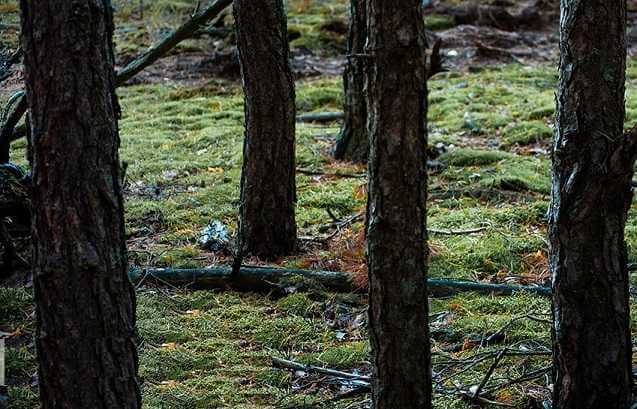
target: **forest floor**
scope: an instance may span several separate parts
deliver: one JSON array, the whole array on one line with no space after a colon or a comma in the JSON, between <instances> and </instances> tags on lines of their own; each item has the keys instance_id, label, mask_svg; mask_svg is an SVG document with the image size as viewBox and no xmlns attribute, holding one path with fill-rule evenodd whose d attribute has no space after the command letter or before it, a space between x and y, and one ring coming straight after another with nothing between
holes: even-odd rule
<instances>
[{"instance_id":1,"label":"forest floor","mask_svg":"<svg viewBox=\"0 0 637 409\"><path fill-rule=\"evenodd\" d=\"M548 284L546 217L550 184L550 151L557 80L555 33L546 29L510 32L491 27L456 26L450 16L428 12L427 24L448 40L442 51L450 71L434 76L429 83L429 149L440 167L429 175L428 227L440 230L482 229L478 233L430 234L429 276L497 283ZM272 356L360 374L370 374L369 351L366 332L366 296L329 293L317 286L282 297L263 294L226 291L200 291L164 286L141 285L138 289L138 325L140 341L140 369L145 409L322 407L320 403L355 387L357 383L301 370L273 369ZM229 40L204 37L181 44L174 53L117 91L122 105L121 156L128 164L126 183L127 233L131 266L198 267L229 263L229 254L204 250L197 243L203 229L214 219L223 222L232 233L236 226L243 139L243 99L236 65L228 54ZM467 293L429 300L435 387L435 408L469 408L476 402L470 398L501 350L507 350L484 388L497 407L536 408L550 396L550 312L548 299L523 293L506 296ZM297 140L298 192L297 219L300 237L323 237L333 216L343 220L364 210L366 195L365 167L332 160L329 153L339 129L339 122L324 124L298 123ZM341 77L345 38L346 0L288 0L289 20L297 82L297 113L342 110ZM34 330L33 296L28 282L0 288L0 331L8 332L7 370L13 409L37 408L36 358L32 338ZM137 2L116 1L118 63L123 64L185 18L194 8L195 1L162 0L146 3L142 18ZM277 261L277 266L353 272L359 279L365 275L362 220L340 229L327 243L304 241L300 253ZM0 0L3 45L14 46L18 7L13 1ZM629 61L627 89L627 127L637 119L637 62ZM637 261L637 212L632 207L626 230L630 261ZM331 408L368 408L369 395L324 403ZM19 140L12 149L13 160L25 166L25 142ZM19 76L3 84L0 102L21 85Z\"/></svg>"}]
</instances>

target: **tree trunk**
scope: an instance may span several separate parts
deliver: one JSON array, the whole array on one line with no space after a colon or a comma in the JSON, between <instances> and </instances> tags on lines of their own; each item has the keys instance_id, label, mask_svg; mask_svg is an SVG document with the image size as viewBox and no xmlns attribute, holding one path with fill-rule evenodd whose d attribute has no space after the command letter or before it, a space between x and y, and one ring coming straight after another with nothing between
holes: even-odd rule
<instances>
[{"instance_id":1,"label":"tree trunk","mask_svg":"<svg viewBox=\"0 0 637 409\"><path fill-rule=\"evenodd\" d=\"M119 108L114 90L115 84L112 36L112 7L109 0L21 0L21 11L26 84L33 134L33 193L34 282L37 320L36 346L38 350L40 399L44 409L141 408L138 376L138 363L135 339L135 292L128 279L118 150L119 142L117 119Z\"/></svg>"},{"instance_id":2,"label":"tree trunk","mask_svg":"<svg viewBox=\"0 0 637 409\"><path fill-rule=\"evenodd\" d=\"M556 136L553 151L553 185L550 212L550 267L552 272L554 325L553 332L555 378L554 383L554 407L562 409L627 408L631 397L631 349L627 260L624 232L627 213L632 197L630 186L635 158L636 137L622 133L625 117L624 92L626 57L626 1L603 2L596 0L561 0L560 76L557 106Z\"/></svg>"},{"instance_id":3,"label":"tree trunk","mask_svg":"<svg viewBox=\"0 0 637 409\"><path fill-rule=\"evenodd\" d=\"M289 61L289 51L286 16L282 0L264 0L260 1L234 0L234 12L245 99L245 128L244 159L241 182L240 224L239 231L241 252L269 259L292 253L296 247L295 196L295 96L293 75Z\"/></svg>"},{"instance_id":4,"label":"tree trunk","mask_svg":"<svg viewBox=\"0 0 637 409\"><path fill-rule=\"evenodd\" d=\"M367 234L370 305L370 334L374 365L373 399L375 409L423 409L431 407L431 376L427 303L426 268L426 101L425 35L420 0L370 0L368 10L369 39L366 52L369 56L367 74L370 151L368 168L369 188Z\"/></svg>"},{"instance_id":5,"label":"tree trunk","mask_svg":"<svg viewBox=\"0 0 637 409\"><path fill-rule=\"evenodd\" d=\"M368 157L369 145L367 133L367 108L364 93L364 68L365 58L363 57L365 45L367 39L366 0L350 0L350 8L348 42L348 55L343 78L344 90L344 123L334 148L334 155L336 159L362 163L366 162Z\"/></svg>"}]
</instances>

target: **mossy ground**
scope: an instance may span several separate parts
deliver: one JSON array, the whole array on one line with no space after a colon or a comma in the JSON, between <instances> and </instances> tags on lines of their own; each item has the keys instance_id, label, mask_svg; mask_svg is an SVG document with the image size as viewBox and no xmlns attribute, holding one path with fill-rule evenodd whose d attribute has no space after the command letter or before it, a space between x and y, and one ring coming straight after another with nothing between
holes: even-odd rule
<instances>
[{"instance_id":1,"label":"mossy ground","mask_svg":"<svg viewBox=\"0 0 637 409\"><path fill-rule=\"evenodd\" d=\"M437 159L446 167L429 178L428 226L439 229L487 228L476 235L430 235L430 276L542 285L547 279L546 215L550 182L549 144L551 139L556 69L551 66L504 65L472 73L439 74L430 81L429 133L431 146L442 145L446 151ZM350 371L369 371L369 352L364 323L366 301L363 296L312 291L277 299L266 295L145 287L138 291L138 317L141 368L146 409L291 407L321 401L328 392L339 392L340 385L324 387L319 378L271 368L269 358L275 356ZM224 257L198 248L196 241L201 231L212 219L220 219L233 231L236 225L243 132L242 94L238 82L213 80L204 85L138 85L118 89L123 113L121 124L121 157L128 163L126 197L127 232L132 263L147 266L195 267L224 261ZM430 301L435 371L451 360L466 359L507 345L511 350L549 348L548 300L523 294L506 297L463 294ZM336 171L359 173L365 169L332 160L328 154L339 124L297 124L297 166L329 173L323 176L298 175L297 222L302 236L317 235L329 220L327 210L341 218L362 211L365 205L365 179L329 176ZM32 293L29 289L0 288L0 329L11 332L7 360L12 408L24 409L37 407L34 347L30 340L34 330ZM120 53L136 53L193 9L193 1L147 1L142 21L133 2L116 2L118 22L117 39ZM291 44L333 54L339 43L319 28L345 16L345 1L289 0L290 27L302 35ZM335 237L328 246L310 246L296 256L278 260L280 265L360 271L364 253L360 242L361 221ZM339 77L320 77L297 82L298 113L340 109L342 95ZM546 397L544 378L521 385L513 385L498 392L493 398L520 407L531 397ZM522 366L529 370L549 365L547 356L506 359L495 372L494 379L518 376ZM487 359L441 384L444 388L477 385L492 362ZM634 96L637 64L629 64L627 124L637 120L637 100ZM632 209L626 231L631 261L637 259L637 215ZM457 396L436 395L436 408L467 408L471 405ZM505 328L504 337L497 346L476 345L472 340ZM24 141L14 144L13 157L24 164ZM9 7L13 2L0 1L0 7ZM541 320L521 318L529 314ZM183 46L194 47L199 39Z\"/></svg>"}]
</instances>

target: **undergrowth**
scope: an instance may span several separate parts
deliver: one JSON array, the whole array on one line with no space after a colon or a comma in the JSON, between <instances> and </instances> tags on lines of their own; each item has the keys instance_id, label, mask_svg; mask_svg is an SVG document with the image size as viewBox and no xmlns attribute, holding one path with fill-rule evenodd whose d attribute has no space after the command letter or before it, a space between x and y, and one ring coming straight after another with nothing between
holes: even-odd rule
<instances>
[{"instance_id":1,"label":"undergrowth","mask_svg":"<svg viewBox=\"0 0 637 409\"><path fill-rule=\"evenodd\" d=\"M550 152L557 73L553 67L506 65L471 73L448 73L435 76L429 83L429 144L439 150L442 169L432 173L429 181L428 226L438 230L460 230L481 227L485 230L471 234L430 234L430 276L504 283L545 284L548 278L546 222L550 184ZM341 385L323 386L312 375L271 368L270 356L350 371L369 372L369 349L366 333L365 296L348 294L298 293L279 299L264 295L142 287L138 292L140 363L145 409L290 407L316 402L341 390ZM201 249L196 242L203 228L213 220L221 220L233 234L236 226L243 133L243 102L239 83L216 79L197 87L170 84L130 86L118 89L123 115L120 123L122 160L126 162L126 230L132 263L144 266L199 267L226 261L226 256ZM505 346L515 349L550 348L547 299L524 294L504 297L465 294L430 300L434 368L446 359L464 359ZM300 236L321 236L333 216L344 219L365 209L366 179L332 176L338 172L360 174L365 168L332 160L329 155L339 124L297 124L297 167L324 175L297 174L297 220ZM7 366L12 408L24 409L37 407L37 378L33 341L33 302L31 289L1 288L0 293L0 330L10 332ZM137 2L115 1L118 26L116 37L119 54L134 54L144 49L193 10L194 1L163 0L145 3L143 20ZM340 52L345 37L324 28L343 24L347 2L290 0L289 29L298 34L291 46L312 48L327 55ZM301 253L278 261L283 266L345 270L364 275L363 223L360 219L332 239L328 246L305 244ZM340 77L320 77L297 82L298 113L340 110L342 99ZM637 120L637 64L628 64L627 125ZM534 387L513 386L499 391L496 399L521 407ZM468 386L478 384L492 361L485 360L453 379ZM626 230L630 260L637 259L637 215L632 208ZM471 405L457 396L436 395L436 408L467 408ZM471 341L505 328L505 336L495 345L481 345ZM510 361L503 362L493 377L515 376L521 369ZM548 365L548 356L531 357L525 363L530 370ZM11 155L24 165L25 142L16 142ZM11 13L13 2L0 1L0 13ZM430 15L429 22L445 28L449 21ZM197 48L206 40L192 40L181 47ZM532 314L544 320L519 319L511 323L512 318ZM454 387L451 379L440 382L443 387Z\"/></svg>"}]
</instances>

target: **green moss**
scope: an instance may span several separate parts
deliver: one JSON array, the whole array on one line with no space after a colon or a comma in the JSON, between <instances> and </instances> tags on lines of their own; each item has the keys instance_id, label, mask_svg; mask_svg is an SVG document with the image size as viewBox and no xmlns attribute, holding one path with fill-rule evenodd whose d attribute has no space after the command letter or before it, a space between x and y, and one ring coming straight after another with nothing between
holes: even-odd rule
<instances>
[{"instance_id":1,"label":"green moss","mask_svg":"<svg viewBox=\"0 0 637 409\"><path fill-rule=\"evenodd\" d=\"M555 108L554 104L550 104L552 105L547 105L533 110L528 114L527 118L530 120L552 119L555 114Z\"/></svg>"},{"instance_id":2,"label":"green moss","mask_svg":"<svg viewBox=\"0 0 637 409\"><path fill-rule=\"evenodd\" d=\"M552 137L553 133L552 129L547 126L543 121L533 120L535 121L515 122L505 127L503 131L503 138L506 143L510 145L517 144L522 145L526 145L548 139Z\"/></svg>"},{"instance_id":3,"label":"green moss","mask_svg":"<svg viewBox=\"0 0 637 409\"><path fill-rule=\"evenodd\" d=\"M522 157L501 162L496 168L494 174L481 178L480 185L487 187L493 187L505 190L520 191L528 191L548 194L550 191L550 167L548 161L542 159L527 157Z\"/></svg>"},{"instance_id":4,"label":"green moss","mask_svg":"<svg viewBox=\"0 0 637 409\"><path fill-rule=\"evenodd\" d=\"M468 197L429 200L428 223L431 228L450 229L487 228L478 234L448 236L431 234L430 276L499 282L523 276L541 282L532 270L546 262L546 215L550 182L550 159L506 152L509 145L547 139L557 77L553 67L509 65L473 73L456 72L437 75L430 82L429 141L456 145L439 159L449 167L429 178L432 189L466 191L481 189L490 192L509 191L513 203ZM325 398L321 392L289 391L299 381L293 372L271 369L269 356L283 356L303 362L348 370L368 370L369 356L366 329L339 324L365 309L365 300L354 294L324 301L314 294L296 293L277 300L264 295L149 287L138 292L138 324L145 409L173 409L222 407L249 408L311 403ZM215 81L196 87L165 84L119 88L123 115L121 122L122 158L127 161L126 217L132 258L140 265L205 266L220 260L195 246L200 231L213 219L219 219L235 232L242 160L243 124L243 99L239 82ZM432 328L448 334L447 339L434 333L434 360L448 358L439 348L499 330L515 315L547 312L547 299L521 294L509 298L466 294L431 301L431 314L446 314L441 323L432 319ZM325 234L320 228L330 221L327 210L342 218L365 209L365 179L299 175L297 179L297 220L300 235ZM136 20L136 2L117 2L118 43L132 53L160 36L164 27L174 27L192 10L193 2L161 0L147 5L148 27ZM325 23L344 18L348 1L333 2L292 0L288 4L290 28L298 31L297 45L307 44L321 52L334 51L332 33L321 28ZM340 123L326 125L297 124L297 166L316 170L361 172L361 168L332 161L329 152ZM297 82L298 113L342 109L341 78L321 77ZM27 289L0 289L0 329L9 331L20 330L27 336L34 334L32 295ZM37 396L26 377L35 373L34 351L31 345L8 348L9 370L19 382L8 391L19 409L37 407ZM349 231L328 246L281 260L281 265L304 266L339 261L339 249L358 245L345 239ZM523 320L509 326L503 346L532 339L550 347L549 330L545 323ZM637 65L629 62L627 101L628 122L637 119ZM630 261L637 261L637 210L632 209L625 229ZM491 362L485 362L457 377L465 386L479 383ZM469 404L455 397L436 397L436 407L467 409ZM467 358L495 347L471 346L456 355ZM13 155L23 161L25 143L15 144ZM494 377L517 374L508 360L501 366L512 373L496 372ZM512 389L510 402L521 403L521 392ZM295 279L290 285L298 289L315 288ZM533 357L524 364L533 369L544 362ZM348 304L333 316L332 303ZM364 229L363 223L356 223L352 235ZM202 45L195 40L186 47ZM429 27L437 23L429 16Z\"/></svg>"},{"instance_id":5,"label":"green moss","mask_svg":"<svg viewBox=\"0 0 637 409\"><path fill-rule=\"evenodd\" d=\"M8 396L11 409L33 409L39 407L39 402L38 395L34 389L29 387L8 387Z\"/></svg>"},{"instance_id":6,"label":"green moss","mask_svg":"<svg viewBox=\"0 0 637 409\"><path fill-rule=\"evenodd\" d=\"M303 293L294 293L283 298L277 302L277 307L289 314L304 317L310 317L318 312L318 305L310 299L308 295Z\"/></svg>"},{"instance_id":7,"label":"green moss","mask_svg":"<svg viewBox=\"0 0 637 409\"><path fill-rule=\"evenodd\" d=\"M452 16L440 14L431 14L426 16L425 17L425 27L430 30L436 31L440 30L444 30L455 26L455 20Z\"/></svg>"},{"instance_id":8,"label":"green moss","mask_svg":"<svg viewBox=\"0 0 637 409\"><path fill-rule=\"evenodd\" d=\"M13 331L18 326L24 322L26 317L33 312L33 297L32 292L24 288L6 288L0 287L0 329L4 329L6 331Z\"/></svg>"},{"instance_id":9,"label":"green moss","mask_svg":"<svg viewBox=\"0 0 637 409\"><path fill-rule=\"evenodd\" d=\"M6 353L6 377L9 379L21 378L26 379L30 379L33 374L33 369L37 364L35 355L33 350L23 346L16 348L9 348Z\"/></svg>"},{"instance_id":10,"label":"green moss","mask_svg":"<svg viewBox=\"0 0 637 409\"><path fill-rule=\"evenodd\" d=\"M487 150L464 149L455 149L445 153L438 158L443 163L453 166L476 166L492 164L512 157L510 153L494 150L485 151Z\"/></svg>"},{"instance_id":11,"label":"green moss","mask_svg":"<svg viewBox=\"0 0 637 409\"><path fill-rule=\"evenodd\" d=\"M354 368L359 367L366 362L370 355L370 349L367 342L352 342L344 345L335 346L324 351L316 355L315 358L321 365L332 368Z\"/></svg>"}]
</instances>

